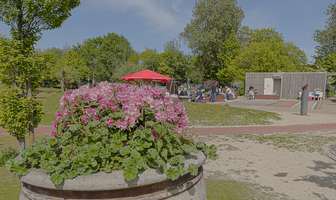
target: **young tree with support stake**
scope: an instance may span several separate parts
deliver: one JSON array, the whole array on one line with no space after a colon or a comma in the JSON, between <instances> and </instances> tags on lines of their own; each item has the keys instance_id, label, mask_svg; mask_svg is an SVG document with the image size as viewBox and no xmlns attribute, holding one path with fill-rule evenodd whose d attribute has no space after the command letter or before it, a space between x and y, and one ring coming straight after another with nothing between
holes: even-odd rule
<instances>
[{"instance_id":1,"label":"young tree with support stake","mask_svg":"<svg viewBox=\"0 0 336 200\"><path fill-rule=\"evenodd\" d=\"M46 30L50 30L61 27L62 23L71 16L70 11L80 5L80 0L4 0L0 0L0 20L12 28L10 32L14 41L19 41L21 46L16 46L20 51L18 56L23 57L26 59L32 58L33 53L33 46L41 37L42 31ZM7 74L13 74L22 81L20 88L23 93L27 93L26 98L32 100L33 98L33 90L38 86L33 84L36 80L36 75L34 69L34 65L29 65L18 62L16 67L20 70L14 71L5 67L0 69ZM34 122L34 104L30 102L30 113L29 118L30 122L29 127L29 131L31 135L31 142L33 143L35 139L34 136L34 126L38 126ZM11 87L7 85L7 90L11 88ZM14 83L13 87L18 87ZM3 57L7 56L5 53Z\"/></svg>"}]
</instances>

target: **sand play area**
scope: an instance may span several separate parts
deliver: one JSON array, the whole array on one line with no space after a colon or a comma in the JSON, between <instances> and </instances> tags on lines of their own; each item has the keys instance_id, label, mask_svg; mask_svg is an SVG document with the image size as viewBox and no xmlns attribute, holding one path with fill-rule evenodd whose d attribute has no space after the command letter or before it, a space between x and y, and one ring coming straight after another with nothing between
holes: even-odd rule
<instances>
[{"instance_id":1,"label":"sand play area","mask_svg":"<svg viewBox=\"0 0 336 200\"><path fill-rule=\"evenodd\" d=\"M271 199L336 199L336 162L321 153L323 145L336 140L336 132L314 132L310 133L254 135L238 135L204 136L200 138L208 144L215 144L218 149L218 159L215 161L208 160L204 166L206 177L211 177L216 179L233 180L251 183L259 187L260 193L260 198L252 195L250 199L265 199L265 192L271 195Z\"/></svg>"}]
</instances>

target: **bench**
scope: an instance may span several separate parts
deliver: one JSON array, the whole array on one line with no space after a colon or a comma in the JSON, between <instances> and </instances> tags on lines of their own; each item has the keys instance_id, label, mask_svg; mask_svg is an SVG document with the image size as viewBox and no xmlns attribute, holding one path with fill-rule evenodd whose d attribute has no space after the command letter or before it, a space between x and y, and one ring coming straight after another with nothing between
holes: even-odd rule
<instances>
[{"instance_id":1,"label":"bench","mask_svg":"<svg viewBox=\"0 0 336 200\"><path fill-rule=\"evenodd\" d=\"M336 98L330 98L330 99L332 103L336 103Z\"/></svg>"}]
</instances>

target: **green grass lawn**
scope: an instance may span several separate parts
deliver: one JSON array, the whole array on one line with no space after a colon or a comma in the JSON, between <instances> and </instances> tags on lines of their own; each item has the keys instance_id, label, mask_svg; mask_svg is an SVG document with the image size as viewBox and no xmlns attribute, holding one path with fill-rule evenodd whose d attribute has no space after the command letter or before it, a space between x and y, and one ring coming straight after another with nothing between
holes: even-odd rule
<instances>
[{"instance_id":1,"label":"green grass lawn","mask_svg":"<svg viewBox=\"0 0 336 200\"><path fill-rule=\"evenodd\" d=\"M182 102L186 108L186 112L188 116L190 121L189 126L229 126L252 125L267 125L272 123L272 120L279 120L282 118L276 113L264 111L247 109L241 108L231 107L227 105L204 104L200 103L186 102Z\"/></svg>"},{"instance_id":2,"label":"green grass lawn","mask_svg":"<svg viewBox=\"0 0 336 200\"><path fill-rule=\"evenodd\" d=\"M43 110L44 114L42 117L41 125L51 125L51 122L55 120L55 113L60 110L59 99L63 96L63 92L59 92L54 94L53 94L48 97L44 99L44 105Z\"/></svg>"},{"instance_id":3,"label":"green grass lawn","mask_svg":"<svg viewBox=\"0 0 336 200\"><path fill-rule=\"evenodd\" d=\"M10 173L4 166L0 166L0 199L3 200L15 200L19 199L20 187L20 183L19 179L16 178L14 174ZM4 134L0 134L0 151L5 148L9 147L10 146L19 150L19 143L16 139L15 137L11 136L8 134L2 133ZM30 136L26 134L26 146L27 146L31 143ZM35 139L37 140L41 140L43 136L44 135L35 135Z\"/></svg>"}]
</instances>

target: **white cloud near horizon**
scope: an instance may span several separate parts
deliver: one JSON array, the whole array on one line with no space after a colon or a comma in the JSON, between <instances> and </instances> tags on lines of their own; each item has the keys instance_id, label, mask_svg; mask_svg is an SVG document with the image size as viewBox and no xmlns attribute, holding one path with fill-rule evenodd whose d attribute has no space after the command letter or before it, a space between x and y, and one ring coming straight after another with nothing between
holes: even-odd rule
<instances>
[{"instance_id":1,"label":"white cloud near horizon","mask_svg":"<svg viewBox=\"0 0 336 200\"><path fill-rule=\"evenodd\" d=\"M182 31L186 24L191 19L189 18L180 10L181 4L184 0L174 0L167 2L168 1L150 0L101 0L97 1L91 1L90 3L94 6L98 7L102 9L111 9L114 13L127 12L132 11L141 20L145 20L147 24L151 27L149 31L153 31L168 36L177 36L178 33Z\"/></svg>"}]
</instances>

